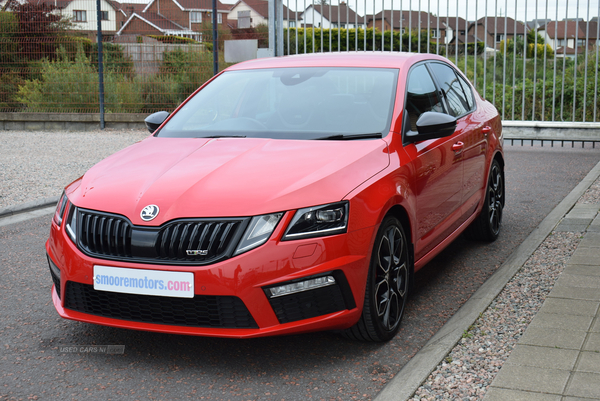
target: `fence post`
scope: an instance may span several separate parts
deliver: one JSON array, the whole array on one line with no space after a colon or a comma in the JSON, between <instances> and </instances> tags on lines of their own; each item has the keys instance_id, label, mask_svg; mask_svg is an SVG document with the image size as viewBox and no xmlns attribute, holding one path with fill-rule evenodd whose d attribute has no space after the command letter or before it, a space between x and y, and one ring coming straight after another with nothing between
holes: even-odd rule
<instances>
[{"instance_id":1,"label":"fence post","mask_svg":"<svg viewBox=\"0 0 600 401\"><path fill-rule=\"evenodd\" d=\"M218 63L218 37L217 20L218 22L217 15L217 0L212 0L212 20L213 42L213 71L214 75L218 74L219 70Z\"/></svg>"},{"instance_id":2,"label":"fence post","mask_svg":"<svg viewBox=\"0 0 600 401\"><path fill-rule=\"evenodd\" d=\"M98 63L99 85L99 98L100 120L100 129L105 129L104 110L104 93L103 70L103 63L102 36L101 19L100 0L96 0L97 16L97 34L98 56Z\"/></svg>"},{"instance_id":3,"label":"fence post","mask_svg":"<svg viewBox=\"0 0 600 401\"><path fill-rule=\"evenodd\" d=\"M283 56L283 42L284 38L283 31L283 5L282 0L268 0L268 20L269 42L269 52L271 56Z\"/></svg>"}]
</instances>

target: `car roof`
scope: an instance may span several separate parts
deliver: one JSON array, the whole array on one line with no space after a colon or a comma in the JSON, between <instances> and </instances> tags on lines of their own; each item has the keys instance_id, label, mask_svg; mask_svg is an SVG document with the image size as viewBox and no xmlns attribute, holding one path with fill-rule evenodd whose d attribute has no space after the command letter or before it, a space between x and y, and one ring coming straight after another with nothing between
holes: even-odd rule
<instances>
[{"instance_id":1,"label":"car roof","mask_svg":"<svg viewBox=\"0 0 600 401\"><path fill-rule=\"evenodd\" d=\"M448 61L444 58L433 54L425 54L401 52L339 52L335 53L318 53L256 59L236 64L226 70L238 70L272 68L307 67L353 67L394 68L401 68L405 65L409 66L419 61L426 60L439 60Z\"/></svg>"}]
</instances>

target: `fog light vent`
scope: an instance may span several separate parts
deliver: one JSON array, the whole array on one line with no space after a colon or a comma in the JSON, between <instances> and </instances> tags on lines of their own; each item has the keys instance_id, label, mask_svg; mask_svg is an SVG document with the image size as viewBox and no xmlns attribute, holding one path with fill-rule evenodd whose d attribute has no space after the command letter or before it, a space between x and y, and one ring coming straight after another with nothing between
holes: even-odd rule
<instances>
[{"instance_id":1,"label":"fog light vent","mask_svg":"<svg viewBox=\"0 0 600 401\"><path fill-rule=\"evenodd\" d=\"M332 276L325 276L302 281L269 288L267 290L271 298L283 296L314 289L328 286L336 284L336 279Z\"/></svg>"},{"instance_id":2,"label":"fog light vent","mask_svg":"<svg viewBox=\"0 0 600 401\"><path fill-rule=\"evenodd\" d=\"M289 283L263 289L280 323L287 323L319 316L341 311L348 309L339 280L332 275L315 277L296 282Z\"/></svg>"}]
</instances>

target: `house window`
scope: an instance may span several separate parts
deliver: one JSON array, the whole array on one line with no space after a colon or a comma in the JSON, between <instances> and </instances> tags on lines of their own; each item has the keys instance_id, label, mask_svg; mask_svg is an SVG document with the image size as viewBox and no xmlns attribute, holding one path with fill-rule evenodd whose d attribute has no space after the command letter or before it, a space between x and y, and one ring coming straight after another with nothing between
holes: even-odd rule
<instances>
[{"instance_id":1,"label":"house window","mask_svg":"<svg viewBox=\"0 0 600 401\"><path fill-rule=\"evenodd\" d=\"M465 30L461 30L459 31L460 35L465 35Z\"/></svg>"},{"instance_id":2,"label":"house window","mask_svg":"<svg viewBox=\"0 0 600 401\"><path fill-rule=\"evenodd\" d=\"M432 29L431 32L431 37L434 39L436 39L440 37L437 29Z\"/></svg>"},{"instance_id":3,"label":"house window","mask_svg":"<svg viewBox=\"0 0 600 401\"><path fill-rule=\"evenodd\" d=\"M406 33L406 29L403 28L401 31L402 34L405 34Z\"/></svg>"},{"instance_id":4,"label":"house window","mask_svg":"<svg viewBox=\"0 0 600 401\"><path fill-rule=\"evenodd\" d=\"M496 37L496 42L502 42L500 41L504 40L504 35L502 34L497 34Z\"/></svg>"},{"instance_id":5,"label":"house window","mask_svg":"<svg viewBox=\"0 0 600 401\"><path fill-rule=\"evenodd\" d=\"M101 11L101 20L104 21L108 21L109 19L109 15L108 11Z\"/></svg>"},{"instance_id":6,"label":"house window","mask_svg":"<svg viewBox=\"0 0 600 401\"><path fill-rule=\"evenodd\" d=\"M290 28L295 28L296 26L296 21L290 21L289 20L288 25Z\"/></svg>"},{"instance_id":7,"label":"house window","mask_svg":"<svg viewBox=\"0 0 600 401\"><path fill-rule=\"evenodd\" d=\"M218 13L217 16L217 22L220 24L222 24L223 20L222 18L222 14L220 13Z\"/></svg>"},{"instance_id":8,"label":"house window","mask_svg":"<svg viewBox=\"0 0 600 401\"><path fill-rule=\"evenodd\" d=\"M202 21L202 13L197 11L192 11L190 14L192 24L193 23L201 23Z\"/></svg>"},{"instance_id":9,"label":"house window","mask_svg":"<svg viewBox=\"0 0 600 401\"><path fill-rule=\"evenodd\" d=\"M74 10L74 21L77 22L86 22L87 20L86 11L84 10Z\"/></svg>"}]
</instances>

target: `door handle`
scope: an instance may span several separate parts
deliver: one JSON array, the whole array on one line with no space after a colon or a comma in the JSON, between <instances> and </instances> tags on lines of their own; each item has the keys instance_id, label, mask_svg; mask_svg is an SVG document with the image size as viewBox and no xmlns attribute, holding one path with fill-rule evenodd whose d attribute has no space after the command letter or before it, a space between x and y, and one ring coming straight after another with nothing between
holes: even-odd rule
<instances>
[{"instance_id":1,"label":"door handle","mask_svg":"<svg viewBox=\"0 0 600 401\"><path fill-rule=\"evenodd\" d=\"M459 141L460 142L455 143L451 148L455 153L461 153L464 147L464 143Z\"/></svg>"},{"instance_id":2,"label":"door handle","mask_svg":"<svg viewBox=\"0 0 600 401\"><path fill-rule=\"evenodd\" d=\"M486 126L482 128L481 132L487 137L487 136L492 130L493 129L489 126Z\"/></svg>"}]
</instances>

